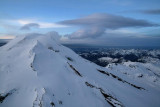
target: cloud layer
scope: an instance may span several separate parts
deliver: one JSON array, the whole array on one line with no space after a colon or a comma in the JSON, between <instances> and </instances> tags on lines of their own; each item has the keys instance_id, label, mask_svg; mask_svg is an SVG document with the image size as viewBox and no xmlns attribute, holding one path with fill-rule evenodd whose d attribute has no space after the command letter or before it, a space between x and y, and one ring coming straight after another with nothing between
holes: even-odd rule
<instances>
[{"instance_id":1,"label":"cloud layer","mask_svg":"<svg viewBox=\"0 0 160 107\"><path fill-rule=\"evenodd\" d=\"M130 18L125 17L121 16L119 16L108 14L94 14L84 17L76 19L71 20L67 20L60 22L61 24L72 25L76 25L91 26L102 26L109 29L114 29L128 27L146 27L157 26L157 24L154 24L145 20L141 20Z\"/></svg>"},{"instance_id":2,"label":"cloud layer","mask_svg":"<svg viewBox=\"0 0 160 107\"><path fill-rule=\"evenodd\" d=\"M150 9L152 10L147 10L139 11L142 13L149 14L153 14L160 15L160 9Z\"/></svg>"},{"instance_id":3,"label":"cloud layer","mask_svg":"<svg viewBox=\"0 0 160 107\"><path fill-rule=\"evenodd\" d=\"M36 23L28 23L30 24L26 24L19 29L24 30L29 30L33 27L38 28L40 27L40 25Z\"/></svg>"},{"instance_id":4,"label":"cloud layer","mask_svg":"<svg viewBox=\"0 0 160 107\"><path fill-rule=\"evenodd\" d=\"M77 39L90 38L95 38L103 34L105 30L104 28L96 27L89 27L91 28L87 28L78 30L77 31L72 33L73 34L65 35L67 36L71 39Z\"/></svg>"},{"instance_id":5,"label":"cloud layer","mask_svg":"<svg viewBox=\"0 0 160 107\"><path fill-rule=\"evenodd\" d=\"M136 27L149 27L158 26L160 25L149 22L145 20L140 20L126 17L109 14L105 14L105 13L103 14L94 14L84 17L76 19L71 20L67 20L59 22L61 24L67 25L80 26L84 27L84 28L77 31L69 35L68 34L69 38L74 38L72 39L79 38L85 38L96 37L100 36L104 33L106 29L117 29L121 28Z\"/></svg>"},{"instance_id":6,"label":"cloud layer","mask_svg":"<svg viewBox=\"0 0 160 107\"><path fill-rule=\"evenodd\" d=\"M60 28L69 27L67 26L58 24L50 22L43 22L35 20L24 20L20 19L22 20L16 20L16 22L17 22L25 27L25 24L28 28L28 26L31 27L33 25L38 25L39 28ZM14 20L14 22L15 22L15 21ZM30 26L30 24L31 24L31 25Z\"/></svg>"}]
</instances>

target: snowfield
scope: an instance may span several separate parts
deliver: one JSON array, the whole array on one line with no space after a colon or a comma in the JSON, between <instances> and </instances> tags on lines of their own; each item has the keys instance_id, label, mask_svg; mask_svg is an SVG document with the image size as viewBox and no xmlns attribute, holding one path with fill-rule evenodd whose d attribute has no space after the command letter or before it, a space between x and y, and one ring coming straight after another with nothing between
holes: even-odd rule
<instances>
[{"instance_id":1,"label":"snowfield","mask_svg":"<svg viewBox=\"0 0 160 107\"><path fill-rule=\"evenodd\" d=\"M119 65L110 64L105 68L97 65L91 62L84 59L78 55L70 49L65 47L58 42L58 38L56 34L49 33L44 35L38 34L29 34L24 36L20 36L0 48L0 107L160 107L160 69L158 65L154 64L146 64L127 62L123 64Z\"/></svg>"},{"instance_id":2,"label":"snowfield","mask_svg":"<svg viewBox=\"0 0 160 107\"><path fill-rule=\"evenodd\" d=\"M112 63L118 61L118 59L116 58L106 57L102 57L98 59L99 61L104 62L108 62Z\"/></svg>"}]
</instances>

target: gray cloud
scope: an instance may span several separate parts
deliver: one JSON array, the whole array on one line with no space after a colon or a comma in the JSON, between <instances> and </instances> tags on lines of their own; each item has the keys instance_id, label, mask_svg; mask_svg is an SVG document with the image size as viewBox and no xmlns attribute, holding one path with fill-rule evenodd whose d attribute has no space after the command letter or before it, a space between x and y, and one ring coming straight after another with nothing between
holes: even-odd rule
<instances>
[{"instance_id":1,"label":"gray cloud","mask_svg":"<svg viewBox=\"0 0 160 107\"><path fill-rule=\"evenodd\" d=\"M119 16L108 14L93 14L88 16L76 19L71 20L67 20L59 22L61 24L68 25L79 26L86 27L84 28L79 30L69 35L65 35L67 36L71 39L75 39L90 38L95 38L100 36L105 33L105 30L108 29L117 29L121 28L136 27L149 27L158 26L160 25L149 22L145 20L141 20Z\"/></svg>"},{"instance_id":2,"label":"gray cloud","mask_svg":"<svg viewBox=\"0 0 160 107\"><path fill-rule=\"evenodd\" d=\"M94 14L84 17L76 19L71 20L67 20L59 22L59 23L67 25L75 25L90 26L96 26L111 29L115 29L127 27L148 27L157 26L157 24L152 23L145 20L140 20L126 17L113 15L109 14Z\"/></svg>"},{"instance_id":3,"label":"gray cloud","mask_svg":"<svg viewBox=\"0 0 160 107\"><path fill-rule=\"evenodd\" d=\"M81 29L77 31L72 33L73 34L65 35L67 36L71 39L76 39L89 38L95 38L103 34L105 30L104 28L98 27L90 27L92 28Z\"/></svg>"},{"instance_id":4,"label":"gray cloud","mask_svg":"<svg viewBox=\"0 0 160 107\"><path fill-rule=\"evenodd\" d=\"M143 10L139 11L142 13L149 14L158 14L156 15L160 14L160 9L153 9L151 10Z\"/></svg>"},{"instance_id":5,"label":"gray cloud","mask_svg":"<svg viewBox=\"0 0 160 107\"><path fill-rule=\"evenodd\" d=\"M91 38L75 39L68 39L62 42L62 43L67 44L72 44L76 45L75 44L87 46L160 46L160 37L158 36L148 35L144 35L133 33L122 33L106 32L106 33L99 37L95 39L96 38Z\"/></svg>"},{"instance_id":6,"label":"gray cloud","mask_svg":"<svg viewBox=\"0 0 160 107\"><path fill-rule=\"evenodd\" d=\"M37 29L40 25L36 23L28 23L30 24L26 24L19 29L22 30L30 30L32 26L33 27L36 27Z\"/></svg>"}]
</instances>

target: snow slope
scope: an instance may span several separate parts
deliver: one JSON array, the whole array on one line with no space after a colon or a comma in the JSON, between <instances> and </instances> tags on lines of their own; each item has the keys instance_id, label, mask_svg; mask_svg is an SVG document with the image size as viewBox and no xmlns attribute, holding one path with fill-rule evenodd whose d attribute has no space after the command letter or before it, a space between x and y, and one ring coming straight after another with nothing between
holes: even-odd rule
<instances>
[{"instance_id":1,"label":"snow slope","mask_svg":"<svg viewBox=\"0 0 160 107\"><path fill-rule=\"evenodd\" d=\"M160 89L160 62L158 61L156 62L148 63L132 62L124 62L121 64L113 64L115 63L110 64L106 67L107 69L115 72L120 72L124 75L128 76L128 77L138 81L143 84L145 84L149 85L154 88Z\"/></svg>"},{"instance_id":2,"label":"snow slope","mask_svg":"<svg viewBox=\"0 0 160 107\"><path fill-rule=\"evenodd\" d=\"M42 35L38 34L27 35L18 37L10 42L4 46L0 48L0 107L111 107L136 107L156 107L160 106L160 85L159 83L151 85L144 81L141 81L123 74L123 72L118 72L114 69L106 68L101 67L82 58L76 54L71 50L65 47L58 43L58 39L55 34L46 34ZM120 68L123 70L123 67Z\"/></svg>"}]
</instances>

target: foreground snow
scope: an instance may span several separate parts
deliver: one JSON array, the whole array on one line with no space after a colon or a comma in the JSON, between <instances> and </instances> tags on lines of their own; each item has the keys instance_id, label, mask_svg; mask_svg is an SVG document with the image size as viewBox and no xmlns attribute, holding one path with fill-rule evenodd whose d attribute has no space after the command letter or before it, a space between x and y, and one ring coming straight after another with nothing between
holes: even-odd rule
<instances>
[{"instance_id":1,"label":"foreground snow","mask_svg":"<svg viewBox=\"0 0 160 107\"><path fill-rule=\"evenodd\" d=\"M156 107L160 106L160 96L159 69L154 71L156 71L157 76L154 75L157 80L152 79L153 73L150 72L142 69L141 73L145 74L143 79L139 79L139 70L135 70L136 73L128 72L127 73L132 76L127 75L123 72L128 71L124 64L120 67L110 68L114 65L110 65L111 67L104 68L101 67L82 58L76 54L71 50L59 44L57 40L56 35L48 34L43 35L35 34L33 35L28 35L19 37L13 40L6 45L0 48L0 107L55 107L104 107L109 106L117 107L121 106L132 107Z\"/></svg>"}]
</instances>

